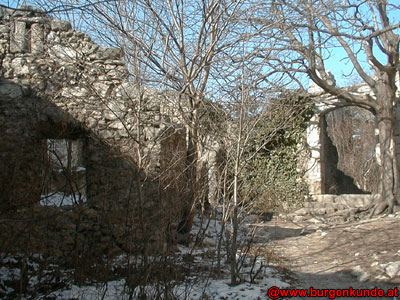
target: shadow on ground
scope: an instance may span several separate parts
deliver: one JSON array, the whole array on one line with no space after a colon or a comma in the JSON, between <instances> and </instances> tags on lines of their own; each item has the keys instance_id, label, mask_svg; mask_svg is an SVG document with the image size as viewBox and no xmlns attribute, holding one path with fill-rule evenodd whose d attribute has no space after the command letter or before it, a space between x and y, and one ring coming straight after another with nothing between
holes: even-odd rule
<instances>
[{"instance_id":1,"label":"shadow on ground","mask_svg":"<svg viewBox=\"0 0 400 300\"><path fill-rule=\"evenodd\" d=\"M292 282L294 287L308 288L337 288L346 289L350 287L355 288L379 288L386 289L400 287L400 270L396 270L396 263L400 264L400 241L398 237L400 225L400 213L395 215L328 226L326 223L312 224L305 222L296 223L282 219L275 219L259 227L258 236L260 240L264 237L264 243L257 244L265 248L266 252L272 252L278 257L279 265L287 269L290 277L294 279ZM384 299L386 298L356 297L346 297L345 299ZM318 297L315 299L329 299L329 297ZM393 299L392 296L385 299Z\"/></svg>"},{"instance_id":2,"label":"shadow on ground","mask_svg":"<svg viewBox=\"0 0 400 300\"><path fill-rule=\"evenodd\" d=\"M363 293L367 288L371 293L376 287L376 291L381 289L386 293L393 293L393 289L398 288L398 284L389 280L385 282L372 281L360 282L352 270L346 270L330 273L318 274L314 273L294 272L292 276L298 279L294 280L292 287L295 288L308 289L310 292L310 288L319 289L316 299L334 299L329 297L329 294L326 296L321 293L324 293L323 289L341 289L349 291L350 288L359 290L354 293ZM360 297L356 294L350 294L347 296L340 299L389 299L393 300L394 296L386 297L377 297L367 296L369 295L364 293L365 297ZM307 299L307 297L294 297L293 299ZM335 297L336 299L341 297Z\"/></svg>"}]
</instances>

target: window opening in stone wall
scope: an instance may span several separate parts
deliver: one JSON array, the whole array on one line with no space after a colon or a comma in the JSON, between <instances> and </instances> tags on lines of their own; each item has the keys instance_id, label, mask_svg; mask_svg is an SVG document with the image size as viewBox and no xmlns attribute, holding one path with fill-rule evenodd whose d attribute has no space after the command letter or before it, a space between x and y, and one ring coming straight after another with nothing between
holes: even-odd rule
<instances>
[{"instance_id":1,"label":"window opening in stone wall","mask_svg":"<svg viewBox=\"0 0 400 300\"><path fill-rule=\"evenodd\" d=\"M45 188L41 198L41 205L48 206L58 206L75 205L86 201L86 169L83 163L83 139L46 139L48 165Z\"/></svg>"},{"instance_id":2,"label":"window opening in stone wall","mask_svg":"<svg viewBox=\"0 0 400 300\"><path fill-rule=\"evenodd\" d=\"M32 52L32 40L31 42L32 37L31 24L28 24L27 22L26 27L26 44L25 42L27 49L28 52Z\"/></svg>"}]
</instances>

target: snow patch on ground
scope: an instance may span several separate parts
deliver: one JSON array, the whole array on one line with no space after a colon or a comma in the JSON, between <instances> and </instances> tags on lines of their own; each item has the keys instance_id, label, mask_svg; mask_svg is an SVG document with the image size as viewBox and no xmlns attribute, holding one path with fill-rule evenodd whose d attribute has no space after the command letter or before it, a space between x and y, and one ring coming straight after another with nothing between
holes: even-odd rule
<instances>
[{"instance_id":1,"label":"snow patch on ground","mask_svg":"<svg viewBox=\"0 0 400 300\"><path fill-rule=\"evenodd\" d=\"M216 267L217 261L216 257L218 240L223 228L230 230L230 225L222 226L220 215L209 218L197 217L191 233L191 242L187 245L178 245L175 255L168 258L184 270L189 270L183 280L171 278L170 282L164 282L155 280L145 286L137 286L122 276L102 282L96 281L88 282L79 287L72 279L73 270L68 270L50 261L43 263L44 258L39 254L28 257L1 254L0 264L0 298L9 299L17 295L21 299L48 299L57 300L68 299L103 300L148 299L164 299L167 293L173 299L191 299L195 300L206 299L267 299L267 289L273 285L281 288L290 287L289 283L283 280L280 272L261 258L250 256L243 248L238 250L236 257L239 262L241 284L230 286L230 263L227 257L225 245L221 247L220 273L217 277ZM142 257L134 257L123 254L109 262L115 270L127 268L128 262L135 261L138 266L143 262ZM24 275L28 277L28 286L22 294L13 288L21 277L20 267L22 261L27 267ZM244 226L239 229L238 239L244 246L251 235L249 235L251 226ZM57 194L53 199L52 205L60 206L69 203L75 203L72 198L67 198L63 195ZM255 223L255 218L244 218L244 224ZM150 261L158 262L159 257L148 257ZM42 286L46 286L44 294Z\"/></svg>"},{"instance_id":2,"label":"snow patch on ground","mask_svg":"<svg viewBox=\"0 0 400 300\"><path fill-rule=\"evenodd\" d=\"M123 299L128 299L128 295L124 292L125 286L125 280L118 281L111 281L104 284L100 286L84 286L80 287L73 284L70 289L66 290L56 291L50 294L49 296L55 299L74 299L97 300L102 299L106 300Z\"/></svg>"},{"instance_id":3,"label":"snow patch on ground","mask_svg":"<svg viewBox=\"0 0 400 300\"><path fill-rule=\"evenodd\" d=\"M70 194L68 195L64 193L60 192L55 192L57 193L53 193L45 195L41 195L40 205L45 206L56 206L58 207L70 205L74 205L78 204L82 202L86 202L87 200L88 199L84 196L79 194Z\"/></svg>"}]
</instances>

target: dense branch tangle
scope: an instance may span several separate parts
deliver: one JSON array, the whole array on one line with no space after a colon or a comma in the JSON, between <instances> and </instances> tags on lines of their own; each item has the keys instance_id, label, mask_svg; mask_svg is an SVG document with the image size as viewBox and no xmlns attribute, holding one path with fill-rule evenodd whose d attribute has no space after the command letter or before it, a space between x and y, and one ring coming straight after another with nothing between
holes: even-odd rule
<instances>
[{"instance_id":1,"label":"dense branch tangle","mask_svg":"<svg viewBox=\"0 0 400 300\"><path fill-rule=\"evenodd\" d=\"M393 12L399 12L399 5L393 0L333 0L329 1L317 0L226 1L220 0L199 1L167 0L157 2L148 0L91 2L83 0L77 5L75 1L65 7L75 7L85 12L86 25L102 41L122 47L125 51L127 62L135 55L146 72L145 84L151 85L176 91L178 95L176 103L188 130L188 164L192 165L197 161L198 144L199 105L209 96L221 76L234 74L239 63L245 59L247 64L254 66L258 76L254 83L259 87L300 89L307 90L307 77L313 81L326 93L340 99L341 105L355 105L372 111L378 119L382 185L382 198L392 210L399 189L397 159L394 138L394 110L398 99L395 81L399 66L399 22ZM370 93L356 93L349 89L344 89L336 84L334 75L326 67L328 61L337 56L337 49L341 49L342 63L352 65L351 76L369 87ZM247 40L247 55L237 61L234 54L237 49L238 41ZM219 69L222 59L226 59L224 67ZM66 0L55 2L70 3ZM196 173L194 168L191 176Z\"/></svg>"},{"instance_id":2,"label":"dense branch tangle","mask_svg":"<svg viewBox=\"0 0 400 300\"><path fill-rule=\"evenodd\" d=\"M291 54L297 53L293 60L281 60L270 67L277 68L284 66L286 70L293 69L298 66L300 72L305 72L326 94L338 97L340 106L346 103L368 109L376 115L378 121L381 169L381 185L382 203L376 211L379 212L388 206L391 211L399 194L398 169L394 138L394 132L395 120L394 111L398 102L396 81L399 65L399 30L400 24L396 18L389 13L394 10L398 12L399 8L393 1L375 0L355 1L351 0L341 1L326 1L318 0L278 1L272 0L269 7L274 12L272 17L280 33L274 37L280 47L277 52L286 53L290 48ZM357 82L362 82L369 87L370 93L358 93L338 86L332 73L326 69L326 63L335 53L335 49L342 49L345 62L352 65L352 73L358 78Z\"/></svg>"},{"instance_id":3,"label":"dense branch tangle","mask_svg":"<svg viewBox=\"0 0 400 300\"><path fill-rule=\"evenodd\" d=\"M198 1L169 0L161 1L138 0L136 1L108 1L104 3L85 7L84 11L89 20L95 20L94 23L87 22L91 32L109 45L114 45L123 49L128 63L128 67L132 68L131 62L136 61L135 65L139 65L144 75L141 79L142 84L175 92L175 99L165 99L165 101L173 101L172 105L180 112L178 117L185 125L187 129L187 177L188 185L192 189L193 199L187 199L188 215L192 214L193 203L199 198L196 194L198 177L197 162L198 164L200 115L199 110L202 103L210 96L210 81L214 81L215 63L222 53L236 44L238 39L234 36L236 15L242 1L233 2L220 0ZM130 72L133 79L137 72Z\"/></svg>"}]
</instances>

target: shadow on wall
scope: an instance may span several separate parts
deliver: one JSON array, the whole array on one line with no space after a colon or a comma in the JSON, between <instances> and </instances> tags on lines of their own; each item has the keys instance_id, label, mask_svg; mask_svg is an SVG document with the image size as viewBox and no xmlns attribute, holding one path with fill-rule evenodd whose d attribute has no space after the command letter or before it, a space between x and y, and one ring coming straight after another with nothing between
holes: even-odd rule
<instances>
[{"instance_id":1,"label":"shadow on wall","mask_svg":"<svg viewBox=\"0 0 400 300\"><path fill-rule=\"evenodd\" d=\"M322 119L321 136L322 148L323 150L322 155L324 156L323 160L325 161L324 180L323 189L325 194L370 194L370 192L363 191L356 185L354 179L346 174L342 171L338 169L339 158L337 149L333 143L331 138L327 132L327 126L326 115Z\"/></svg>"},{"instance_id":2,"label":"shadow on wall","mask_svg":"<svg viewBox=\"0 0 400 300\"><path fill-rule=\"evenodd\" d=\"M2 80L0 84L0 134L2 138L0 145L0 188L2 192L0 196L0 253L24 251L62 256L74 264L89 264L97 257L116 254L122 251L130 253L164 251L166 246L165 241L175 241L172 223L177 223L182 216L179 207L174 207L175 203L165 203L171 199L160 196L163 186L163 178L178 178L177 173L181 173L181 167L172 168L181 157L170 159L170 164L164 162L164 172L138 170L135 156L137 145L132 138L104 139L49 101L38 98L27 90L11 82ZM164 138L164 144L169 145L167 150L176 153L176 147L181 146L174 131ZM175 196L182 192L175 183ZM175 201L179 201L179 197L175 197ZM165 152L165 156L172 157Z\"/></svg>"}]
</instances>

